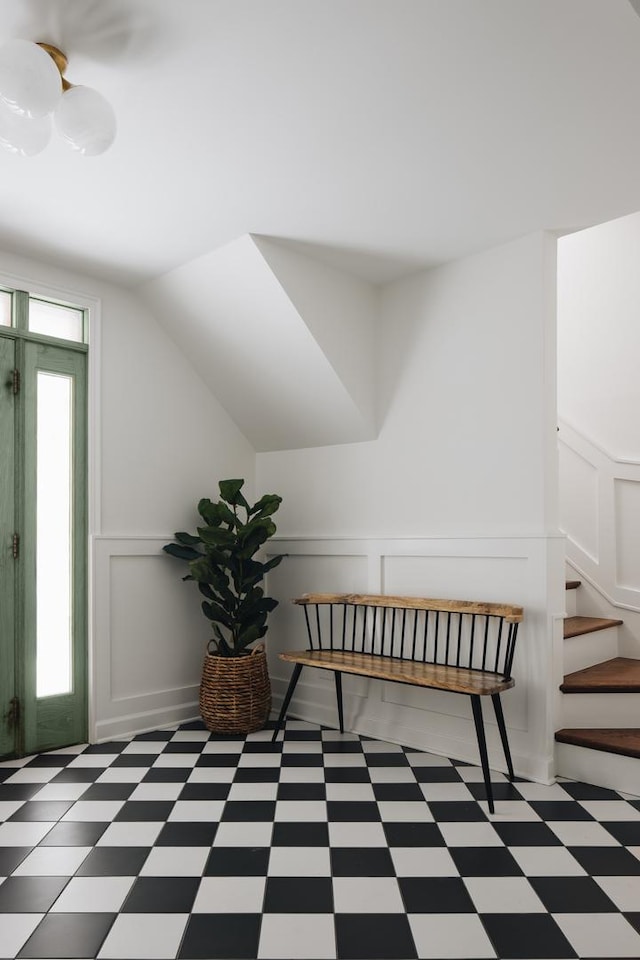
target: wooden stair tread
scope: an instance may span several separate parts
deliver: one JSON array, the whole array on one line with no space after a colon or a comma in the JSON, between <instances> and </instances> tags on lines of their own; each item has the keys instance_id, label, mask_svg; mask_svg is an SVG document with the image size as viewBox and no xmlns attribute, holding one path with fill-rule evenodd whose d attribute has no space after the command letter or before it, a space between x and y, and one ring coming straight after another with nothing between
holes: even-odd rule
<instances>
[{"instance_id":1,"label":"wooden stair tread","mask_svg":"<svg viewBox=\"0 0 640 960\"><path fill-rule=\"evenodd\" d=\"M585 729L572 729L566 728L556 732L555 737L556 741L569 744L640 759L640 728L632 728L606 729L601 728Z\"/></svg>"},{"instance_id":2,"label":"wooden stair tread","mask_svg":"<svg viewBox=\"0 0 640 960\"><path fill-rule=\"evenodd\" d=\"M578 588L581 584L581 580L567 580L565 584L565 590L573 590Z\"/></svg>"},{"instance_id":3,"label":"wooden stair tread","mask_svg":"<svg viewBox=\"0 0 640 960\"><path fill-rule=\"evenodd\" d=\"M599 664L594 665L572 673L565 676L560 688L563 693L635 693L640 692L640 660L617 657Z\"/></svg>"},{"instance_id":4,"label":"wooden stair tread","mask_svg":"<svg viewBox=\"0 0 640 960\"><path fill-rule=\"evenodd\" d=\"M616 626L622 625L623 620L576 616L564 618L564 638L567 639Z\"/></svg>"}]
</instances>

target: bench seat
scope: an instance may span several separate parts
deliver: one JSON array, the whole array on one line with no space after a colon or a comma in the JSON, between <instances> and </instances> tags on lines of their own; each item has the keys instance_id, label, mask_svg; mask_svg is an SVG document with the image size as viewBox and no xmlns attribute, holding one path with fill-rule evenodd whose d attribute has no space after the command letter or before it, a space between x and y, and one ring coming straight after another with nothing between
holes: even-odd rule
<instances>
[{"instance_id":1,"label":"bench seat","mask_svg":"<svg viewBox=\"0 0 640 960\"><path fill-rule=\"evenodd\" d=\"M495 695L513 687L515 682L513 678L506 679L494 673L442 664L436 664L357 652L336 650L306 650L279 653L279 657L284 661L345 673L364 676L385 681L395 682L471 695Z\"/></svg>"}]
</instances>

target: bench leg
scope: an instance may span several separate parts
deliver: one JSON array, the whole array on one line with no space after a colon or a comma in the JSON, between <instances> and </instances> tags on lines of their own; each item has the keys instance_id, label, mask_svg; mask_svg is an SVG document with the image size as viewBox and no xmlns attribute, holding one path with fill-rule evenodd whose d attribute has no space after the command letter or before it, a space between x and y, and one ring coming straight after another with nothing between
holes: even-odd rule
<instances>
[{"instance_id":1,"label":"bench leg","mask_svg":"<svg viewBox=\"0 0 640 960\"><path fill-rule=\"evenodd\" d=\"M514 781L514 773L510 751L507 737L507 733L503 713L500 697L500 694L493 694L492 698L497 722L501 739L508 770L508 776L510 781Z\"/></svg>"},{"instance_id":2,"label":"bench leg","mask_svg":"<svg viewBox=\"0 0 640 960\"><path fill-rule=\"evenodd\" d=\"M339 722L339 728L341 733L344 733L343 705L342 692L342 680L340 671L334 671L335 682L337 702Z\"/></svg>"},{"instance_id":3,"label":"bench leg","mask_svg":"<svg viewBox=\"0 0 640 960\"><path fill-rule=\"evenodd\" d=\"M302 664L296 662L281 709L272 738L272 743L276 741L278 735L283 725L288 707L302 670Z\"/></svg>"},{"instance_id":4,"label":"bench leg","mask_svg":"<svg viewBox=\"0 0 640 960\"><path fill-rule=\"evenodd\" d=\"M481 699L479 695L471 695L471 700L481 762L485 784L487 800L490 813L494 813L494 805L487 750L484 728L482 713Z\"/></svg>"}]
</instances>

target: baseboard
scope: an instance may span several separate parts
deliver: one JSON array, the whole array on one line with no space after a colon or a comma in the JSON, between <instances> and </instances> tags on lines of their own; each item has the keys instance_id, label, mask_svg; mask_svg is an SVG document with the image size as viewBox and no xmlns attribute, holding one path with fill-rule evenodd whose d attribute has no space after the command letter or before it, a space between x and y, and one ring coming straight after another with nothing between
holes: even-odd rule
<instances>
[{"instance_id":1,"label":"baseboard","mask_svg":"<svg viewBox=\"0 0 640 960\"><path fill-rule=\"evenodd\" d=\"M125 739L140 734L199 719L199 711L197 702L187 703L136 714L96 722L94 733L90 742L99 743L119 738Z\"/></svg>"},{"instance_id":2,"label":"baseboard","mask_svg":"<svg viewBox=\"0 0 640 960\"><path fill-rule=\"evenodd\" d=\"M640 796L640 760L633 758L570 744L556 743L557 776L592 784L635 796Z\"/></svg>"}]
</instances>

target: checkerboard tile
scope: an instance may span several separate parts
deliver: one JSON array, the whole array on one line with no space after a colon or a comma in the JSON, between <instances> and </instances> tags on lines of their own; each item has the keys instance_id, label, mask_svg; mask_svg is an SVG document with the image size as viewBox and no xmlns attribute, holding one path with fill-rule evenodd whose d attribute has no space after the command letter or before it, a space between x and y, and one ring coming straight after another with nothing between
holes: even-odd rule
<instances>
[{"instance_id":1,"label":"checkerboard tile","mask_svg":"<svg viewBox=\"0 0 640 960\"><path fill-rule=\"evenodd\" d=\"M0 958L70 958L188 960L246 958L258 960L407 960L640 957L640 800L601 788L564 780L548 787L495 774L496 814L488 814L481 771L472 765L290 719L279 743L272 746L270 728L241 738L212 735L198 722L106 744L76 747L0 764Z\"/></svg>"}]
</instances>

